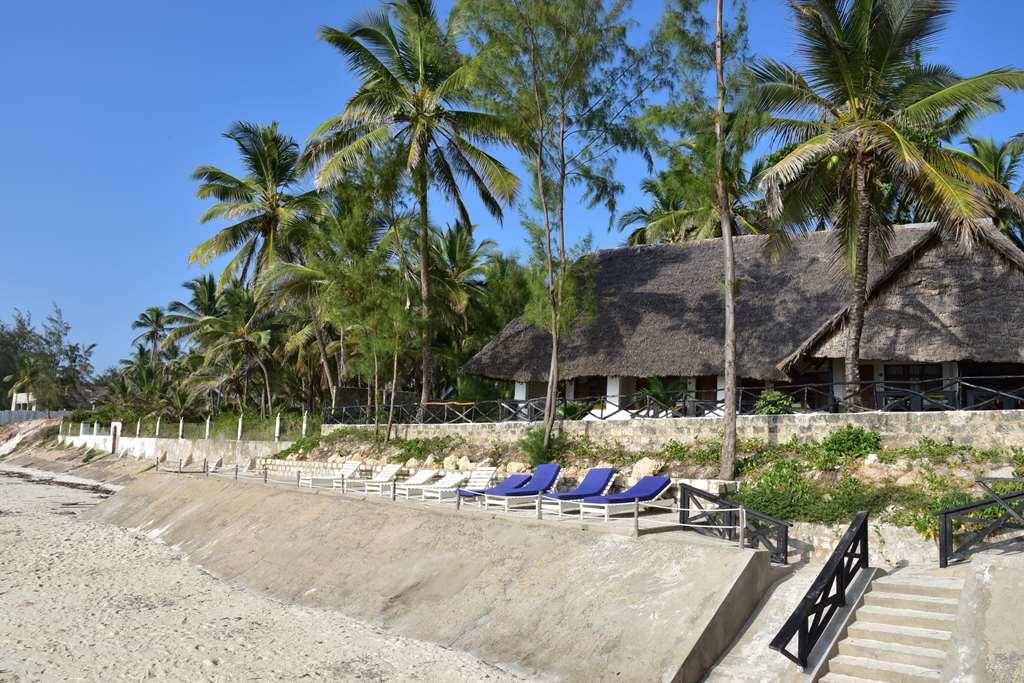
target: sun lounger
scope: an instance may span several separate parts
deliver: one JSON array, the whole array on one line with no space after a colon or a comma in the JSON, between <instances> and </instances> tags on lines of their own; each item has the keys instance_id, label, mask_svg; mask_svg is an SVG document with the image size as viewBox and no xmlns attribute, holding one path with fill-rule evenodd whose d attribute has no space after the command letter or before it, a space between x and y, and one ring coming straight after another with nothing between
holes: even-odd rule
<instances>
[{"instance_id":1,"label":"sun lounger","mask_svg":"<svg viewBox=\"0 0 1024 683\"><path fill-rule=\"evenodd\" d=\"M464 483L468 477L468 474L460 472L455 472L443 475L438 481L430 483L412 484L409 480L397 483L395 489L396 497L403 497L407 499L421 497L425 489L432 488L449 489L456 488ZM433 473L433 470L426 470L429 471Z\"/></svg>"},{"instance_id":2,"label":"sun lounger","mask_svg":"<svg viewBox=\"0 0 1024 683\"><path fill-rule=\"evenodd\" d=\"M524 474L511 474L494 487L482 489L475 489L465 488L459 489L458 493L459 497L475 501L482 505L486 495L501 495L524 485L531 479L530 475Z\"/></svg>"},{"instance_id":3,"label":"sun lounger","mask_svg":"<svg viewBox=\"0 0 1024 683\"><path fill-rule=\"evenodd\" d=\"M621 493L603 496L590 496L581 500L579 509L581 520L586 514L597 515L603 515L607 522L611 515L634 511L637 501L643 508L643 503L650 503L663 497L669 490L671 486L671 479L666 476L648 476L640 479L633 487Z\"/></svg>"},{"instance_id":4,"label":"sun lounger","mask_svg":"<svg viewBox=\"0 0 1024 683\"><path fill-rule=\"evenodd\" d=\"M541 496L541 502L542 510L557 512L560 518L565 512L571 512L579 509L579 501L586 497L606 495L616 478L616 470L612 468L591 468L574 490L569 491L546 493Z\"/></svg>"},{"instance_id":5,"label":"sun lounger","mask_svg":"<svg viewBox=\"0 0 1024 683\"><path fill-rule=\"evenodd\" d=\"M470 473L466 487L472 489L484 489L489 486L496 472L497 467L483 467L475 469ZM422 496L423 500L437 500L439 503L446 499L455 499L458 495L459 485L445 487L437 486L424 487L422 491Z\"/></svg>"},{"instance_id":6,"label":"sun lounger","mask_svg":"<svg viewBox=\"0 0 1024 683\"><path fill-rule=\"evenodd\" d=\"M431 469L421 469L400 483L408 487L416 487L428 484L436 475L436 471ZM366 493L377 493L381 495L385 495L391 493L392 489L400 484L395 481L389 482L367 482L366 489Z\"/></svg>"},{"instance_id":7,"label":"sun lounger","mask_svg":"<svg viewBox=\"0 0 1024 683\"><path fill-rule=\"evenodd\" d=\"M482 503L486 509L490 504L495 504L507 511L512 507L535 506L537 498L554 487L560 472L560 465L553 463L539 465L526 483L510 488L497 488L483 491Z\"/></svg>"},{"instance_id":8,"label":"sun lounger","mask_svg":"<svg viewBox=\"0 0 1024 683\"><path fill-rule=\"evenodd\" d=\"M334 482L338 482L342 479L359 478L361 469L363 464L359 461L344 461L336 473L320 475L316 475L300 472L299 486L307 486L311 488L320 486L332 488L340 488L340 483L336 487Z\"/></svg>"},{"instance_id":9,"label":"sun lounger","mask_svg":"<svg viewBox=\"0 0 1024 683\"><path fill-rule=\"evenodd\" d=\"M402 464L390 464L384 466L379 472L368 479L362 479L346 480L343 485L343 493L362 490L365 493L378 492L370 488L393 482L393 481L402 467Z\"/></svg>"}]
</instances>

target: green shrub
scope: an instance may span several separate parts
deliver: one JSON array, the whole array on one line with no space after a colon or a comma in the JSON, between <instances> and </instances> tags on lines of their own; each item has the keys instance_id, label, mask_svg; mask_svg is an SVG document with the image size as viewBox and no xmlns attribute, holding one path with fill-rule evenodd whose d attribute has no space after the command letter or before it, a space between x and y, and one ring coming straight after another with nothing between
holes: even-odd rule
<instances>
[{"instance_id":1,"label":"green shrub","mask_svg":"<svg viewBox=\"0 0 1024 683\"><path fill-rule=\"evenodd\" d=\"M787 520L805 519L815 493L812 486L801 475L799 464L792 460L777 460L766 467L759 477L749 485L740 488L734 497L741 504L763 513Z\"/></svg>"},{"instance_id":2,"label":"green shrub","mask_svg":"<svg viewBox=\"0 0 1024 683\"><path fill-rule=\"evenodd\" d=\"M664 446L661 452L661 457L667 460L682 462L687 462L689 453L688 447L673 439L668 441Z\"/></svg>"},{"instance_id":3,"label":"green shrub","mask_svg":"<svg viewBox=\"0 0 1024 683\"><path fill-rule=\"evenodd\" d=\"M814 468L823 471L833 469L846 462L847 458L862 458L870 453L878 453L882 448L882 436L877 432L852 425L847 426L837 430L827 436L821 443L821 457L811 457L811 463Z\"/></svg>"},{"instance_id":4,"label":"green shrub","mask_svg":"<svg viewBox=\"0 0 1024 683\"><path fill-rule=\"evenodd\" d=\"M544 446L544 427L536 427L529 430L519 442L519 448L525 454L531 465L535 467L548 462L560 462L564 457L568 446L565 434L560 431L552 431L547 447Z\"/></svg>"},{"instance_id":5,"label":"green shrub","mask_svg":"<svg viewBox=\"0 0 1024 683\"><path fill-rule=\"evenodd\" d=\"M394 461L404 463L413 458L422 461L432 455L436 457L443 457L446 451L458 443L458 438L449 436L434 437L399 440L392 443L398 447L398 452L389 458Z\"/></svg>"},{"instance_id":6,"label":"green shrub","mask_svg":"<svg viewBox=\"0 0 1024 683\"><path fill-rule=\"evenodd\" d=\"M321 438L319 434L307 436L296 440L287 448L271 456L275 459L279 459L283 460L294 454L300 459L306 459L303 457L319 446L321 442Z\"/></svg>"},{"instance_id":7,"label":"green shrub","mask_svg":"<svg viewBox=\"0 0 1024 683\"><path fill-rule=\"evenodd\" d=\"M768 390L761 393L758 397L755 403L755 413L759 415L776 415L789 414L793 412L793 400L791 396L782 392L774 390Z\"/></svg>"}]
</instances>

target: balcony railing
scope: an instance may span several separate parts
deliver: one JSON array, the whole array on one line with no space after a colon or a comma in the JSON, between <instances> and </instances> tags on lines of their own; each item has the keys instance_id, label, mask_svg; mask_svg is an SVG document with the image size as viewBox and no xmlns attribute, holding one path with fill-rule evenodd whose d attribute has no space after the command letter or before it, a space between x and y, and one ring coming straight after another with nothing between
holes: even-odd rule
<instances>
[{"instance_id":1,"label":"balcony railing","mask_svg":"<svg viewBox=\"0 0 1024 683\"><path fill-rule=\"evenodd\" d=\"M784 394L791 400L787 412L798 413L885 412L1024 409L1024 376L987 376L926 380L911 382L873 381L854 385L841 382L817 384L777 384L771 387L742 387L738 389L737 410L740 415L756 414L758 398L769 389ZM564 420L614 420L644 418L671 418L721 416L725 404L715 390L685 390L670 392L642 390L630 394L576 398L559 397L556 401L556 418ZM525 400L505 399L470 402L450 401L421 404L403 402L394 404L393 422L400 424L418 423L429 424L535 422L543 420L545 398L534 398ZM391 406L384 404L377 406L364 404L324 410L324 424L363 425L388 422Z\"/></svg>"}]
</instances>

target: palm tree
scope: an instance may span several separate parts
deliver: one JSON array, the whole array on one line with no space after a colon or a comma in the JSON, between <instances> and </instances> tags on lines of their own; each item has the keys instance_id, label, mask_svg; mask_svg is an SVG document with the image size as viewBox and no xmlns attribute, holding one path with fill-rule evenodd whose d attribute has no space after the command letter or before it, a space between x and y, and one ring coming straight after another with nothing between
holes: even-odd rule
<instances>
[{"instance_id":1,"label":"palm tree","mask_svg":"<svg viewBox=\"0 0 1024 683\"><path fill-rule=\"evenodd\" d=\"M888 211L891 185L911 196L918 216L937 221L956 238L971 241L989 197L997 197L1024 215L1020 200L939 143L976 118L1001 107L997 95L1003 88L1024 89L1024 72L998 69L970 78L959 78L947 67L922 65L920 59L950 13L951 0L919 0L860 2L849 0L791 0L805 66L803 70L772 60L759 60L753 68L760 108L777 116L770 123L779 139L791 148L763 174L762 182L771 215L802 213L808 218L824 214L835 229L837 252L853 279L845 363L846 380L852 400L858 400L860 350L870 250L886 257L893 224Z\"/></svg>"},{"instance_id":2,"label":"palm tree","mask_svg":"<svg viewBox=\"0 0 1024 683\"><path fill-rule=\"evenodd\" d=\"M133 339L133 343L145 343L150 346L151 360L152 366L158 366L160 357L160 346L166 336L168 327L168 319L163 307L155 306L146 309L131 325L132 329L143 330Z\"/></svg>"},{"instance_id":3,"label":"palm tree","mask_svg":"<svg viewBox=\"0 0 1024 683\"><path fill-rule=\"evenodd\" d=\"M31 394L38 400L40 395L39 386L46 374L45 358L41 354L24 353L18 357L15 371L3 378L3 383L11 383L8 396L13 397L19 393L26 393Z\"/></svg>"},{"instance_id":4,"label":"palm tree","mask_svg":"<svg viewBox=\"0 0 1024 683\"><path fill-rule=\"evenodd\" d=\"M1021 177L1022 167L1024 163L1024 134L1019 134L1007 141L1000 142L990 138L967 137L964 141L970 151L957 150L968 163L1020 198L1024 198L1024 184ZM999 197L992 196L990 200L988 210L996 226L1008 236L1019 248L1024 249L1024 222L1014 209Z\"/></svg>"},{"instance_id":5,"label":"palm tree","mask_svg":"<svg viewBox=\"0 0 1024 683\"><path fill-rule=\"evenodd\" d=\"M450 324L461 332L468 333L468 313L471 303L481 298L486 293L485 278L488 263L495 252L496 244L489 239L475 244L472 226L459 222L442 232L435 232L432 246L437 297L443 311L447 311ZM464 341L466 337L458 334L458 341Z\"/></svg>"},{"instance_id":6,"label":"palm tree","mask_svg":"<svg viewBox=\"0 0 1024 683\"><path fill-rule=\"evenodd\" d=\"M332 185L367 152L388 150L396 153L411 176L419 208L421 351L421 405L431 396L430 293L430 232L427 191L432 184L456 204L461 222L470 223L458 178L468 180L493 216L502 217L501 202L512 203L519 183L515 175L478 145L482 143L512 144L515 138L509 125L500 117L464 108L472 94L470 87L473 64L460 58L451 31L442 29L431 0L397 0L344 30L322 27L320 37L338 49L363 81L341 114L324 122L313 134L306 152L308 162L320 165L315 181L320 188Z\"/></svg>"},{"instance_id":7,"label":"palm tree","mask_svg":"<svg viewBox=\"0 0 1024 683\"><path fill-rule=\"evenodd\" d=\"M213 276L208 274L194 278L181 285L190 292L188 301L175 300L168 306L167 323L170 328L164 343L172 344L182 340L187 340L200 331L200 322L204 317L216 315L219 310L221 300L220 293L217 283Z\"/></svg>"},{"instance_id":8,"label":"palm tree","mask_svg":"<svg viewBox=\"0 0 1024 683\"><path fill-rule=\"evenodd\" d=\"M266 126L237 121L224 135L237 146L246 175L240 178L213 166L200 166L193 173L192 178L201 182L196 195L201 199L213 198L217 201L201 216L202 223L221 218L236 222L222 229L191 252L189 262L205 265L218 256L234 252L234 256L224 271L222 281L232 278L245 283L251 274L254 278L266 269L275 257L287 257L291 251L287 236L288 228L302 217L315 199L314 193L299 191L302 175L299 168L300 148L294 139L280 133L276 122Z\"/></svg>"}]
</instances>

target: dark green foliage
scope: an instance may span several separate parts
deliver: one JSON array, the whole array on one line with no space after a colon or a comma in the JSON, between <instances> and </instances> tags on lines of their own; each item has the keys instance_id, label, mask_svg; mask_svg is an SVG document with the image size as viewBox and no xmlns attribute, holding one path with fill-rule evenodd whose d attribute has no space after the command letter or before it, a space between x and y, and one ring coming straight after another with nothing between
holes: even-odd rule
<instances>
[{"instance_id":1,"label":"dark green foliage","mask_svg":"<svg viewBox=\"0 0 1024 683\"><path fill-rule=\"evenodd\" d=\"M834 469L851 457L863 457L871 453L877 453L881 448L881 441L880 436L877 432L866 430L860 426L847 425L829 435L821 444L821 452L812 459L812 464L815 468L823 471Z\"/></svg>"},{"instance_id":2,"label":"dark green foliage","mask_svg":"<svg viewBox=\"0 0 1024 683\"><path fill-rule=\"evenodd\" d=\"M777 391L772 390L762 392L759 396L755 404L755 412L759 415L776 415L789 414L793 412L793 398L787 394Z\"/></svg>"},{"instance_id":3,"label":"dark green foliage","mask_svg":"<svg viewBox=\"0 0 1024 683\"><path fill-rule=\"evenodd\" d=\"M538 465L550 462L559 462L564 458L567 448L567 439L565 433L561 431L553 432L546 449L544 445L544 430L540 426L529 430L519 442L519 448L527 457L531 465L535 467Z\"/></svg>"},{"instance_id":4,"label":"dark green foliage","mask_svg":"<svg viewBox=\"0 0 1024 683\"><path fill-rule=\"evenodd\" d=\"M432 455L443 458L446 451L450 449L460 441L457 437L432 437L426 438L399 440L393 441L392 445L397 445L398 451L390 459L394 461L404 463L413 458L421 461Z\"/></svg>"}]
</instances>

